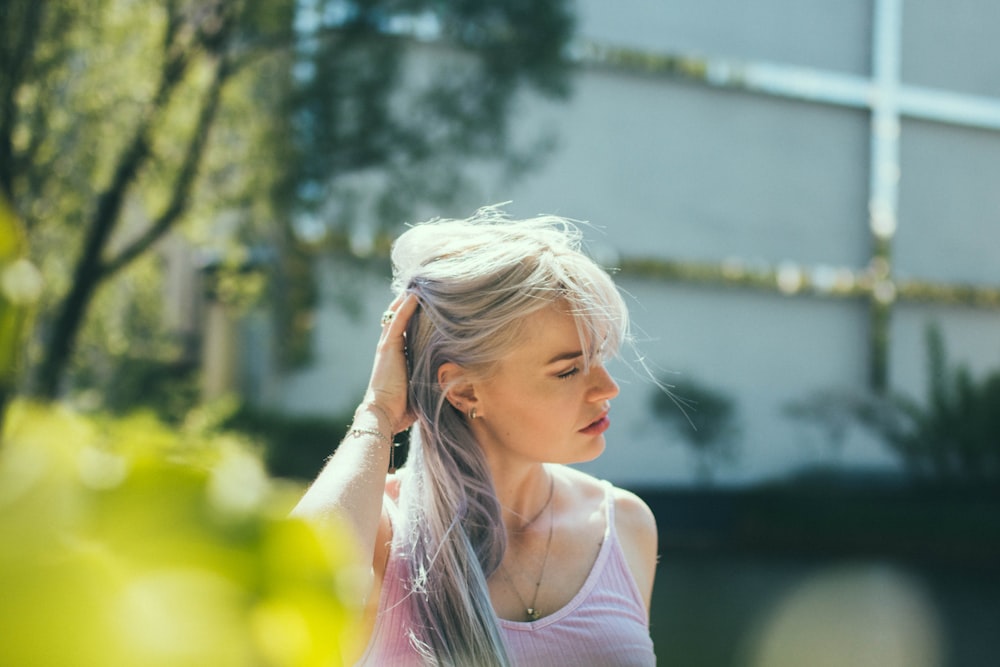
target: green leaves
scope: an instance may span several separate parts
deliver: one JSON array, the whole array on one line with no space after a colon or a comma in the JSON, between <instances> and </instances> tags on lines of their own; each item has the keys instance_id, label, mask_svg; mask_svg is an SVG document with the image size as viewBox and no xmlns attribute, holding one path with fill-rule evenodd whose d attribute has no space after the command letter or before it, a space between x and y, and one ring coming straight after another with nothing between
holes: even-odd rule
<instances>
[{"instance_id":1,"label":"green leaves","mask_svg":"<svg viewBox=\"0 0 1000 667\"><path fill-rule=\"evenodd\" d=\"M941 479L996 484L1000 483L1000 371L994 371L977 380L965 365L949 366L942 334L936 326L931 326L927 333L929 379L926 404L922 406L908 398L898 396L891 399L890 414L884 412L868 422L903 459L906 464L919 473Z\"/></svg>"},{"instance_id":2,"label":"green leaves","mask_svg":"<svg viewBox=\"0 0 1000 667\"><path fill-rule=\"evenodd\" d=\"M338 525L323 529L284 517L292 499L266 475L254 449L233 437L187 429L172 431L147 415L118 420L87 418L61 409L19 404L12 408L0 454L0 622L4 629L0 665L127 667L138 665L171 667L318 666L338 665L362 649L355 640L360 598L357 582L365 582L367 569L355 563L353 546Z\"/></svg>"},{"instance_id":3,"label":"green leaves","mask_svg":"<svg viewBox=\"0 0 1000 667\"><path fill-rule=\"evenodd\" d=\"M523 88L564 95L570 67L563 54L572 30L570 3L517 0L478 4L459 0L179 0L174 2L95 0L8 0L0 20L0 60L6 76L0 83L0 182L31 235L33 259L47 279L39 320L45 339L34 357L32 393L49 398L107 383L106 322L121 322L132 301L156 302L153 262L141 262L167 233L181 230L192 244L225 256L234 248L270 247L276 259L269 267L278 337L289 344L281 353L285 363L301 362L309 348L308 320L316 295L311 254L364 232L377 239L428 204L440 207L471 191L470 163L516 168L531 164L544 145L532 136L515 146L509 131L514 101ZM310 244L298 231L304 218L327 243ZM437 29L431 40L404 28L407 20ZM161 331L145 340L172 340L177 332ZM137 341L136 331L116 338Z\"/></svg>"},{"instance_id":4,"label":"green leaves","mask_svg":"<svg viewBox=\"0 0 1000 667\"><path fill-rule=\"evenodd\" d=\"M967 366L949 364L942 335L938 326L928 326L926 338L928 378L926 396L923 402L898 392L878 396L864 391L822 391L788 406L787 412L791 417L812 422L825 428L832 444L839 445L851 425L859 425L878 437L916 477L940 482L979 485L990 488L1000 488L1000 371L996 370L975 378Z\"/></svg>"},{"instance_id":5,"label":"green leaves","mask_svg":"<svg viewBox=\"0 0 1000 667\"><path fill-rule=\"evenodd\" d=\"M36 268L27 258L26 240L19 221L8 206L5 198L0 194L0 418L17 384L25 330L42 288L42 279Z\"/></svg>"}]
</instances>

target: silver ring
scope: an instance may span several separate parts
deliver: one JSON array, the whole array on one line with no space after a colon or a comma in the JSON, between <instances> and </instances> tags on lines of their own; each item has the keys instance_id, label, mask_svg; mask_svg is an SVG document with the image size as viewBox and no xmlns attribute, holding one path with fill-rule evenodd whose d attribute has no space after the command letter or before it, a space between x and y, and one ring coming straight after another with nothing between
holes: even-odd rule
<instances>
[{"instance_id":1,"label":"silver ring","mask_svg":"<svg viewBox=\"0 0 1000 667\"><path fill-rule=\"evenodd\" d=\"M395 312L390 310L386 310L381 317L381 326L384 327L391 323L395 316Z\"/></svg>"}]
</instances>

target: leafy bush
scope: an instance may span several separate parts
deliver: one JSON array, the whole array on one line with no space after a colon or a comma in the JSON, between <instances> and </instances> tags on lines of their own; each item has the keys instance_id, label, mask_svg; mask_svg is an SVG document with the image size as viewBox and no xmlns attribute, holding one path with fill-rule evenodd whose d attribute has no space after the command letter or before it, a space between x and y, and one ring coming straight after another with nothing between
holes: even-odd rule
<instances>
[{"instance_id":1,"label":"leafy bush","mask_svg":"<svg viewBox=\"0 0 1000 667\"><path fill-rule=\"evenodd\" d=\"M949 366L943 339L937 327L930 327L926 333L929 377L927 395L924 404L898 393L883 396L862 392L823 391L788 407L791 416L818 424L825 428L834 444L843 439L850 425L858 425L877 435L917 478L939 481L981 484L1000 488L1000 370L994 371L977 380L965 365Z\"/></svg>"},{"instance_id":2,"label":"leafy bush","mask_svg":"<svg viewBox=\"0 0 1000 667\"><path fill-rule=\"evenodd\" d=\"M182 429L171 429L147 414L120 419L81 416L62 408L14 403L5 422L0 461L0 590L1 664L64 667L218 667L254 665L282 667L343 664L345 655L357 652L358 582L366 580L341 529L324 530L286 516L297 489L285 489L268 477L255 449L242 439L199 427L195 418Z\"/></svg>"},{"instance_id":3,"label":"leafy bush","mask_svg":"<svg viewBox=\"0 0 1000 667\"><path fill-rule=\"evenodd\" d=\"M652 396L651 406L656 417L671 426L682 440L691 448L696 458L696 473L701 481L710 483L715 467L733 462L736 456L735 441L738 430L736 423L736 410L733 400L721 392L696 381L690 379L671 385L661 382ZM660 387L668 387L670 391L664 391Z\"/></svg>"},{"instance_id":4,"label":"leafy bush","mask_svg":"<svg viewBox=\"0 0 1000 667\"><path fill-rule=\"evenodd\" d=\"M123 354L107 360L112 372L108 372L109 379L95 384L98 388L93 391L101 398L101 408L123 416L138 409L152 409L160 419L170 424L181 424L184 419L203 400L199 382L201 368L192 362L167 358L161 359Z\"/></svg>"}]
</instances>

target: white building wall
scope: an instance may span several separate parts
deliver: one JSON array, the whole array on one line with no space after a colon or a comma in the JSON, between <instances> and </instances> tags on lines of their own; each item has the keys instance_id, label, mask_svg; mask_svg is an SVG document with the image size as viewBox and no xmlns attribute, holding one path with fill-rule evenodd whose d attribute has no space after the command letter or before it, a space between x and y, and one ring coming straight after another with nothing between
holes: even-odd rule
<instances>
[{"instance_id":1,"label":"white building wall","mask_svg":"<svg viewBox=\"0 0 1000 667\"><path fill-rule=\"evenodd\" d=\"M512 214L556 213L595 224L586 234L593 253L610 264L627 255L714 263L735 259L749 266L793 262L800 266L865 269L873 251L868 219L870 112L864 109L805 102L707 86L703 83L590 68L579 71L571 100L556 104L527 99L518 115L520 137L548 129L557 134L557 149L537 172L511 186L482 173L483 204L510 200ZM869 377L869 302L841 300L672 283L622 276L619 282L630 295L640 349L652 366L715 387L738 401L740 459L715 475L722 482L752 482L820 464L893 468L896 462L879 444L856 433L836 452L815 431L785 415L788 403L827 388L864 390ZM870 73L873 0L815 3L786 0L668 2L579 0L581 36L610 45L778 62L861 76ZM1000 132L907 120L901 128L899 225L893 255L899 276L994 285L1000 282L1000 187ZM359 313L348 314L329 293L318 314L315 367L270 380L268 404L296 413L344 414L353 407L366 383L381 312L389 299L388 278L349 271L332 260L323 270L324 285L349 285L358 295ZM607 453L586 469L623 484L688 483L694 478L691 456L648 407L654 386L622 364L615 365L622 391L613 408ZM896 305L891 326L890 381L894 389L919 397L926 386L924 332L929 321L941 323L952 358L980 371L1000 367L1000 315L997 310L907 303ZM940 6L941 30L957 39L965 33L984 50L989 44L965 14L976 11L1000 26L1000 17L988 0L963 0L959 17ZM904 9L903 56L920 53L913 40L931 40L928 3L908 2ZM940 62L916 57L902 72L919 84L947 85ZM1000 97L1000 78L957 74L962 90ZM955 69L975 66L964 48L949 54ZM470 207L457 207L441 215L466 215ZM982 63L998 65L992 52Z\"/></svg>"}]
</instances>

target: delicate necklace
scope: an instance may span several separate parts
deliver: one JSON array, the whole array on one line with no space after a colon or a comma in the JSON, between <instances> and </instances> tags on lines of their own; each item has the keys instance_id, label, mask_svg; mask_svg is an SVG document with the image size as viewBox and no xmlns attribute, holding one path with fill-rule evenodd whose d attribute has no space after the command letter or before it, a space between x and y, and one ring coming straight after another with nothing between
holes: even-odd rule
<instances>
[{"instance_id":1,"label":"delicate necklace","mask_svg":"<svg viewBox=\"0 0 1000 667\"><path fill-rule=\"evenodd\" d=\"M500 571L509 587L513 590L518 599L524 607L528 621L536 621L541 617L536 604L550 549L553 533L554 519L550 510L549 515L550 516L548 535L546 546L539 575L535 585L534 593L530 604L526 603L501 562ZM548 500L539 513L521 529L526 528L539 518L544 510L552 506L552 498L554 490L554 478L550 478L550 491Z\"/></svg>"},{"instance_id":2,"label":"delicate necklace","mask_svg":"<svg viewBox=\"0 0 1000 667\"><path fill-rule=\"evenodd\" d=\"M549 506L552 500L554 492L554 477L550 475L550 487L547 499L543 505L531 519L523 523L517 528L515 532L523 532L537 521ZM524 516L511 509L504 506L504 508L513 515L523 520Z\"/></svg>"}]
</instances>

